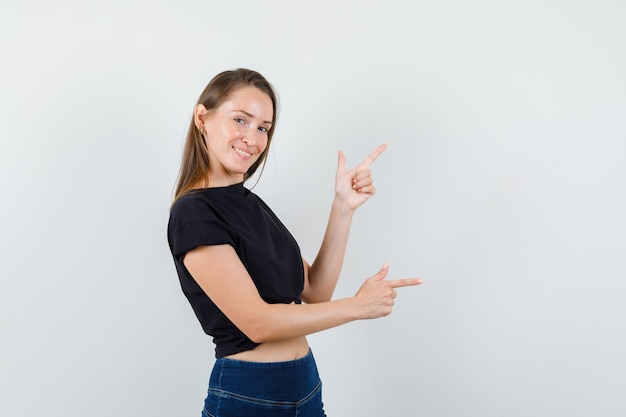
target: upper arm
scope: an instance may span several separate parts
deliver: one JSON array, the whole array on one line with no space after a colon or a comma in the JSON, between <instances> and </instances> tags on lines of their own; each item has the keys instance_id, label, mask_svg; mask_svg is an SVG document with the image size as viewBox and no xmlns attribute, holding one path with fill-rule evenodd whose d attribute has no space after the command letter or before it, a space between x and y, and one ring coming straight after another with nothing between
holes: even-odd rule
<instances>
[{"instance_id":1,"label":"upper arm","mask_svg":"<svg viewBox=\"0 0 626 417\"><path fill-rule=\"evenodd\" d=\"M312 298L311 295L312 290L311 287L309 277L310 266L303 257L302 259L304 274L304 285L303 290L301 296L302 301L306 303L311 303Z\"/></svg>"},{"instance_id":2,"label":"upper arm","mask_svg":"<svg viewBox=\"0 0 626 417\"><path fill-rule=\"evenodd\" d=\"M332 281L330 285L328 285L329 280L320 279L318 270L313 266L309 265L304 259L302 259L304 271L304 285L301 298L306 304L320 303L330 301L335 287L336 280Z\"/></svg>"},{"instance_id":3,"label":"upper arm","mask_svg":"<svg viewBox=\"0 0 626 417\"><path fill-rule=\"evenodd\" d=\"M224 244L220 245L201 246L188 252L184 257L183 262L185 266L194 279L207 295L224 314L248 337L254 341L259 319L263 310L267 305L260 296L258 291L251 278L232 246Z\"/></svg>"}]
</instances>

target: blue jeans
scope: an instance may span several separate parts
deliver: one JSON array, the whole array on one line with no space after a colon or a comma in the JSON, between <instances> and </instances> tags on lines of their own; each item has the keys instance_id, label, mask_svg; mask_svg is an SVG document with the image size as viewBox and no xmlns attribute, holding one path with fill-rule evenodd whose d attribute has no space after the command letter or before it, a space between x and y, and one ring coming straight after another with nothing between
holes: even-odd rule
<instances>
[{"instance_id":1,"label":"blue jeans","mask_svg":"<svg viewBox=\"0 0 626 417\"><path fill-rule=\"evenodd\" d=\"M307 356L292 361L264 363L242 361L223 358L217 358L210 378L208 392L202 417L325 417L321 396L321 380L311 351Z\"/></svg>"}]
</instances>

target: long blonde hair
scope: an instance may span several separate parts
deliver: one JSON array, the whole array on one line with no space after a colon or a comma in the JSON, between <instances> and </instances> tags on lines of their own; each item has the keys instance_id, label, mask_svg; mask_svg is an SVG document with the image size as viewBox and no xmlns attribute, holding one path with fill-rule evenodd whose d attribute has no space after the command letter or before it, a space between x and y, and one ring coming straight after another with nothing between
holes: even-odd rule
<instances>
[{"instance_id":1,"label":"long blonde hair","mask_svg":"<svg viewBox=\"0 0 626 417\"><path fill-rule=\"evenodd\" d=\"M272 102L273 106L272 124L268 132L268 139L266 148L259 158L244 175L244 181L253 175L260 166L264 167L276 124L277 112L277 98L272 86L260 73L247 69L240 68L235 70L225 71L215 76L204 89L198 100L198 104L202 104L209 111L216 109L224 102L228 100L231 94L239 88L249 86L255 87L268 95ZM210 170L208 152L205 141L201 133L197 128L192 115L186 139L174 197L174 201L191 190L201 181L206 181Z\"/></svg>"}]
</instances>

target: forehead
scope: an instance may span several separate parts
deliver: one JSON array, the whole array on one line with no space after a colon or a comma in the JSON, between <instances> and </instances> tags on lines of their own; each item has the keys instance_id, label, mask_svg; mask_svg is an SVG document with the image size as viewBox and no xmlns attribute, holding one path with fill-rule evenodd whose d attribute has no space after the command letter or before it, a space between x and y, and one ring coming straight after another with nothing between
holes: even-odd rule
<instances>
[{"instance_id":1,"label":"forehead","mask_svg":"<svg viewBox=\"0 0 626 417\"><path fill-rule=\"evenodd\" d=\"M238 88L231 93L229 97L220 107L221 110L228 112L243 111L263 121L272 121L274 109L271 98L265 93L256 87L246 86Z\"/></svg>"}]
</instances>

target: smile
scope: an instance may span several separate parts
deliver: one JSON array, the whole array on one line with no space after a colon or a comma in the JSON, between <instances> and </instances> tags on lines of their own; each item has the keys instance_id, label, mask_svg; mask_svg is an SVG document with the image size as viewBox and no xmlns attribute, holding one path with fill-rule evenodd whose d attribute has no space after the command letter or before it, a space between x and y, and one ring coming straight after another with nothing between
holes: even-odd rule
<instances>
[{"instance_id":1,"label":"smile","mask_svg":"<svg viewBox=\"0 0 626 417\"><path fill-rule=\"evenodd\" d=\"M234 147L233 148L236 153L237 153L241 156L245 158L249 158L253 155L252 154L241 149Z\"/></svg>"}]
</instances>

